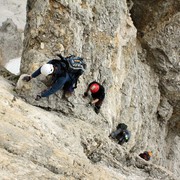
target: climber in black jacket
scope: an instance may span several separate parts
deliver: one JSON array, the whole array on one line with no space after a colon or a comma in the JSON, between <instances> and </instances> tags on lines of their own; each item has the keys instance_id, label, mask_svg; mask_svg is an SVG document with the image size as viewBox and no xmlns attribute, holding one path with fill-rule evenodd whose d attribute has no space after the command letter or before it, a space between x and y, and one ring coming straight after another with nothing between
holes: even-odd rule
<instances>
[{"instance_id":1,"label":"climber in black jacket","mask_svg":"<svg viewBox=\"0 0 180 180\"><path fill-rule=\"evenodd\" d=\"M91 95L93 99L89 104L91 105L95 105L94 109L97 114L98 114L102 105L103 101L105 97L105 90L103 86L99 83L95 81L94 81L90 83L87 88L86 91L85 91L83 96L84 98L88 96L88 92L90 89Z\"/></svg>"},{"instance_id":2,"label":"climber in black jacket","mask_svg":"<svg viewBox=\"0 0 180 180\"><path fill-rule=\"evenodd\" d=\"M140 157L147 161L149 161L152 156L152 152L150 151L144 151L144 152L139 154Z\"/></svg>"},{"instance_id":3,"label":"climber in black jacket","mask_svg":"<svg viewBox=\"0 0 180 180\"><path fill-rule=\"evenodd\" d=\"M32 75L26 76L22 79L28 82L29 81L33 78L35 78L41 74L42 74L45 76L51 75L52 79L51 78L52 84L52 86L47 89L48 90L43 91L39 94L36 96L35 100L39 100L42 97L47 97L56 92L64 87L64 88L67 92L68 90L72 92L77 86L77 81L80 75L82 75L83 71L81 70L79 70L75 72L68 72L67 69L67 63L65 63L64 58L65 57L63 57L59 55L59 57L61 57L61 60L55 59L51 60L47 63L42 66L35 71ZM62 60L64 61L61 61Z\"/></svg>"},{"instance_id":4,"label":"climber in black jacket","mask_svg":"<svg viewBox=\"0 0 180 180\"><path fill-rule=\"evenodd\" d=\"M116 131L113 132L108 136L114 139L119 143L117 144L123 145L124 143L129 141L130 137L130 131L127 130L127 125L123 123L121 123L117 126Z\"/></svg>"}]
</instances>

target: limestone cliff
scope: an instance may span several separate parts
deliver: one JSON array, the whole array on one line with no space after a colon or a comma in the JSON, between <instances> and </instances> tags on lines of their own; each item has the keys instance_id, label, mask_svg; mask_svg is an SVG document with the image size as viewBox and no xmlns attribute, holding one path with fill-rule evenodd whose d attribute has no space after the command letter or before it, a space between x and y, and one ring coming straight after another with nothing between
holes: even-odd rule
<instances>
[{"instance_id":1,"label":"limestone cliff","mask_svg":"<svg viewBox=\"0 0 180 180\"><path fill-rule=\"evenodd\" d=\"M1 77L1 97L2 101L1 112L1 147L2 165L0 173L4 179L103 179L107 180L112 179L176 179L180 176L179 171L180 161L180 102L180 91L179 32L179 14L178 9L180 2L174 0L170 1L150 1L146 3L142 0L127 1L111 0L79 0L75 1L65 0L27 0L27 21L25 32L24 48L22 57L21 72L30 74L37 68L60 52L64 55L73 54L84 57L88 65L87 71L82 76L74 95L66 100L62 99L62 92L60 91L48 98L44 98L39 101L34 100L36 94L46 88L43 77L39 77L13 91L13 87ZM82 95L88 83L93 80L97 80L106 87L106 98L99 115L96 115L92 109L85 106L88 101L83 99ZM107 137L120 121L126 123L131 133L131 139L127 144L120 146ZM138 157L138 154L145 150L153 150L153 159L148 163Z\"/></svg>"},{"instance_id":2,"label":"limestone cliff","mask_svg":"<svg viewBox=\"0 0 180 180\"><path fill-rule=\"evenodd\" d=\"M2 25L0 28L0 65L4 65L11 59L21 56L22 52L22 45L23 47L21 32L17 28L17 26L13 23L12 19L7 19Z\"/></svg>"}]
</instances>

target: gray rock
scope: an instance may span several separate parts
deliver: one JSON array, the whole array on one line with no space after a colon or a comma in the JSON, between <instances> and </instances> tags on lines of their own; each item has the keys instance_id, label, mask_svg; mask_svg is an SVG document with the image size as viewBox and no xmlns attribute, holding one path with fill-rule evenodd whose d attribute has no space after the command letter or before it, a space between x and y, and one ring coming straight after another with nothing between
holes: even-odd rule
<instances>
[{"instance_id":1,"label":"gray rock","mask_svg":"<svg viewBox=\"0 0 180 180\"><path fill-rule=\"evenodd\" d=\"M169 16L169 22L164 19L151 16L164 12L169 12L168 2L164 2L163 6L156 6L151 2L135 1L132 10L137 7L149 7L151 11L146 11L148 19L142 20L140 26L134 26L125 0L99 1L76 1L58 0L54 1L34 0L28 0L27 9L27 21L21 67L21 73L30 74L40 66L56 56L56 52L65 55L73 54L84 57L88 65L86 73L82 75L74 94L69 99L62 99L62 90L47 98L43 98L39 101L33 100L38 93L47 88L46 79L40 76L27 83L22 81L21 88L15 89L2 78L0 118L2 119L0 135L2 164L1 173L3 178L20 179L117 179L145 179L179 179L179 150L180 146L179 103L179 48L178 44L179 34L178 30L179 18L176 7L172 6L174 14ZM97 80L105 86L106 92L106 98L103 104L99 116L94 113L93 108L84 106L90 100L81 98L89 82ZM126 123L131 133L130 141L121 146L107 136L121 122ZM151 161L147 162L139 158L138 154L145 150L153 150Z\"/></svg>"},{"instance_id":2,"label":"gray rock","mask_svg":"<svg viewBox=\"0 0 180 180\"><path fill-rule=\"evenodd\" d=\"M1 28L0 26L0 48L3 58L3 62L0 64L4 65L11 59L18 57L20 57L22 52L23 44L22 40L23 41L21 33L17 28L17 27L13 22L11 19L7 19L4 23L3 21Z\"/></svg>"}]
</instances>

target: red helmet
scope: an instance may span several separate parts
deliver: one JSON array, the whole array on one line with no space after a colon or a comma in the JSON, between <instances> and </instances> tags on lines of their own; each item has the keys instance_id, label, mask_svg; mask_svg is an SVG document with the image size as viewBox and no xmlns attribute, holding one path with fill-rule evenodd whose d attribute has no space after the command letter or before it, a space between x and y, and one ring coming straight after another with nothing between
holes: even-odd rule
<instances>
[{"instance_id":1,"label":"red helmet","mask_svg":"<svg viewBox=\"0 0 180 180\"><path fill-rule=\"evenodd\" d=\"M98 92L98 91L100 87L97 83L93 83L90 87L90 89L91 93L95 93Z\"/></svg>"}]
</instances>

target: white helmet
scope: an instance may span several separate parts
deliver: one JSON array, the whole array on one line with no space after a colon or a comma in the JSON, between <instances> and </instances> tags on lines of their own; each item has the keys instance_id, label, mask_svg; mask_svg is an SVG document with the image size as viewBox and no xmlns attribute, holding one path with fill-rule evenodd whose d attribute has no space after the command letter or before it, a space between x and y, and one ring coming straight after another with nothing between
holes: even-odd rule
<instances>
[{"instance_id":1,"label":"white helmet","mask_svg":"<svg viewBox=\"0 0 180 180\"><path fill-rule=\"evenodd\" d=\"M53 73L54 69L53 65L51 64L44 64L41 68L40 70L41 74L46 75L44 76L48 76L48 75Z\"/></svg>"}]
</instances>

